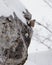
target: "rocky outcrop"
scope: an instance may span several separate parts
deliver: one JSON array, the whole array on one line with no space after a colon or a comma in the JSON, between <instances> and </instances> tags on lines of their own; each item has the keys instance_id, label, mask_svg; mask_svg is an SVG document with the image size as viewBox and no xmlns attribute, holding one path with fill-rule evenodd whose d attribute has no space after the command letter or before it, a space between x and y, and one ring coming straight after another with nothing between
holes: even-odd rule
<instances>
[{"instance_id":1,"label":"rocky outcrop","mask_svg":"<svg viewBox=\"0 0 52 65\"><path fill-rule=\"evenodd\" d=\"M19 19L15 13L16 12L13 13L14 17L11 15L7 17L1 16L0 19L0 65L23 65L27 59L28 55L28 48L31 40L32 34L33 33L32 30L31 26L27 25L29 24L26 25ZM26 10L27 12L26 13L24 12L23 11L24 15L24 16L27 22L31 20L31 14Z\"/></svg>"}]
</instances>

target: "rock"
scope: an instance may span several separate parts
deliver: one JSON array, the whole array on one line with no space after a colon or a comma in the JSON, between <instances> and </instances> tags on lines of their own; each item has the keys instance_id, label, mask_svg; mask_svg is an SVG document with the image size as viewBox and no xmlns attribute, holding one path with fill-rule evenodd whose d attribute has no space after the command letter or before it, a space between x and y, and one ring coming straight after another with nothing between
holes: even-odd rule
<instances>
[{"instance_id":1,"label":"rock","mask_svg":"<svg viewBox=\"0 0 52 65\"><path fill-rule=\"evenodd\" d=\"M26 12L23 12L24 16L27 20L31 20L32 17L31 12L30 14L26 8Z\"/></svg>"},{"instance_id":2,"label":"rock","mask_svg":"<svg viewBox=\"0 0 52 65\"><path fill-rule=\"evenodd\" d=\"M27 25L26 25L17 17L15 13L13 13L14 15L14 17L11 15L7 17L1 16L0 19L0 65L24 65L25 61L27 60L28 54L28 48L31 40L32 34L32 28ZM30 17L25 17L28 18L30 21L31 17L29 14ZM27 12L28 12L28 11L27 10Z\"/></svg>"},{"instance_id":3,"label":"rock","mask_svg":"<svg viewBox=\"0 0 52 65\"><path fill-rule=\"evenodd\" d=\"M35 23L36 20L30 20L27 22L28 26L33 27L34 27Z\"/></svg>"}]
</instances>

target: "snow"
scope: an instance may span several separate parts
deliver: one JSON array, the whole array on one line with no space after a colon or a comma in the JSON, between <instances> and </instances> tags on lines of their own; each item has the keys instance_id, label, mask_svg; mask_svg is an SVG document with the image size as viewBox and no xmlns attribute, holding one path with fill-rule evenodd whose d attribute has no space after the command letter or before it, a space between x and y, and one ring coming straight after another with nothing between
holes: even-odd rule
<instances>
[{"instance_id":1,"label":"snow","mask_svg":"<svg viewBox=\"0 0 52 65\"><path fill-rule=\"evenodd\" d=\"M52 50L48 51L47 51L36 53L35 53L34 57L35 57L37 58L34 58L35 60L36 65L52 65Z\"/></svg>"},{"instance_id":2,"label":"snow","mask_svg":"<svg viewBox=\"0 0 52 65\"><path fill-rule=\"evenodd\" d=\"M13 15L13 12L17 13L16 14L22 22L26 24L26 20L23 15L23 11L26 12L25 9L25 8L21 3L19 0L18 1L16 0L0 0L0 16L3 16L1 15L6 16Z\"/></svg>"},{"instance_id":3,"label":"snow","mask_svg":"<svg viewBox=\"0 0 52 65\"><path fill-rule=\"evenodd\" d=\"M25 65L52 65L52 50L49 51L39 52L29 54L28 60L26 61Z\"/></svg>"},{"instance_id":4,"label":"snow","mask_svg":"<svg viewBox=\"0 0 52 65\"><path fill-rule=\"evenodd\" d=\"M0 16L5 15L3 16L8 16L13 13L12 12L10 9L10 8L7 7L2 0L0 0Z\"/></svg>"}]
</instances>

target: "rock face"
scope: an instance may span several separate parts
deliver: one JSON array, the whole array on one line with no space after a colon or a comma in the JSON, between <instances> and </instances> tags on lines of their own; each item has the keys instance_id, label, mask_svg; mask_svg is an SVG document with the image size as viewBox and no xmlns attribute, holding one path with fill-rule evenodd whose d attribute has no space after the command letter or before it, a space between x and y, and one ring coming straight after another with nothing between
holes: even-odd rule
<instances>
[{"instance_id":1,"label":"rock face","mask_svg":"<svg viewBox=\"0 0 52 65\"><path fill-rule=\"evenodd\" d=\"M13 13L14 17L11 15L7 17L1 16L0 19L0 65L23 65L27 59L28 55L28 48L31 40L32 34L32 29L29 25L28 27L28 23L26 26L16 15L15 12ZM25 13L26 12L22 12L24 13L24 18L25 16L27 23L31 18L31 16L29 12ZM27 14L28 14L28 15L27 16Z\"/></svg>"},{"instance_id":2,"label":"rock face","mask_svg":"<svg viewBox=\"0 0 52 65\"><path fill-rule=\"evenodd\" d=\"M27 60L28 54L28 49L32 36L33 31L32 30L32 26L34 26L34 21L36 20L31 20L32 16L31 13L29 13L27 9L21 4L19 0L0 0L0 8L1 6L0 13L0 65L24 65L25 61Z\"/></svg>"}]
</instances>

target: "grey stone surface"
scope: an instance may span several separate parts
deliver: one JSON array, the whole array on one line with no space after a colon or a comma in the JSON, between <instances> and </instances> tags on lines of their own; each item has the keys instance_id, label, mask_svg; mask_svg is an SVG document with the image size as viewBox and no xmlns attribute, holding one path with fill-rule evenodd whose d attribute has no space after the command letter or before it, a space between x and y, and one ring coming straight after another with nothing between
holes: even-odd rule
<instances>
[{"instance_id":1,"label":"grey stone surface","mask_svg":"<svg viewBox=\"0 0 52 65\"><path fill-rule=\"evenodd\" d=\"M32 34L32 28L30 26L26 25L17 17L15 13L13 13L14 15L14 17L11 15L8 17L1 16L0 19L0 65L23 65L27 59L28 55L28 48L31 40Z\"/></svg>"}]
</instances>

